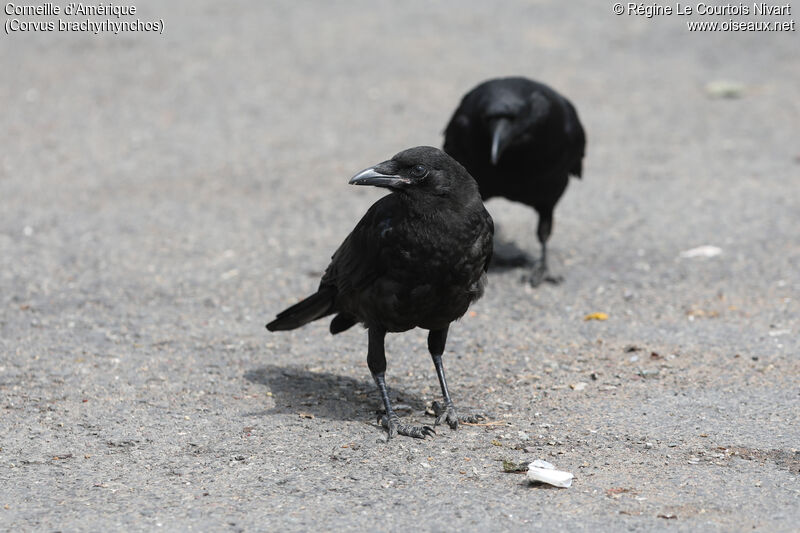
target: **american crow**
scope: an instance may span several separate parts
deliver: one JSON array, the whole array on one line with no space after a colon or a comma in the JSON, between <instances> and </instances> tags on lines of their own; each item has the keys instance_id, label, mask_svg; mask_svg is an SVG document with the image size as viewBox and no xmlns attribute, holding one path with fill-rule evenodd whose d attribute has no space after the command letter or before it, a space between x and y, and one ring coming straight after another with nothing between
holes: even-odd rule
<instances>
[{"instance_id":1,"label":"american crow","mask_svg":"<svg viewBox=\"0 0 800 533\"><path fill-rule=\"evenodd\" d=\"M380 421L391 437L399 434L419 438L434 434L433 428L403 425L391 406L384 378L386 367L384 337L387 332L402 332L418 327L429 329L428 348L433 360L443 395L444 404L434 403L437 425L444 419L453 430L458 428L459 419L448 391L442 361L449 325L464 314L470 304L482 295L492 251L493 221L483 205L476 182L461 165L441 151L432 147L417 147L400 152L391 159L359 173L350 180L350 184L386 187L392 192L373 204L335 253L323 276L317 292L282 312L266 327L271 331L290 330L334 313L329 332L336 334L360 322L368 329L368 366L380 392L386 413Z\"/></svg>"},{"instance_id":2,"label":"american crow","mask_svg":"<svg viewBox=\"0 0 800 533\"><path fill-rule=\"evenodd\" d=\"M463 164L478 182L483 199L499 196L532 206L539 215L537 234L541 247L541 258L526 279L534 286L544 281L558 282L561 278L548 275L546 243L552 229L554 208L567 186L570 174L581 178L586 135L571 102L546 85L521 77L490 79L480 84L464 96L445 130L444 151Z\"/></svg>"}]
</instances>

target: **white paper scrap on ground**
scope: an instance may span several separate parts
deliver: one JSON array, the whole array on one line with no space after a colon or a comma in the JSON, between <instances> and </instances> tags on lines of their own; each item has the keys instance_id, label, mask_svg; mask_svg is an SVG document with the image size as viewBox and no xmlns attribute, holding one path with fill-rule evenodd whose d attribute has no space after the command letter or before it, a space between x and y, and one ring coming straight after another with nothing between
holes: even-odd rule
<instances>
[{"instance_id":1,"label":"white paper scrap on ground","mask_svg":"<svg viewBox=\"0 0 800 533\"><path fill-rule=\"evenodd\" d=\"M710 245L705 245L697 247L691 249L680 252L680 258L714 257L719 255L722 253L722 249L718 247Z\"/></svg>"},{"instance_id":2,"label":"white paper scrap on ground","mask_svg":"<svg viewBox=\"0 0 800 533\"><path fill-rule=\"evenodd\" d=\"M570 487L574 477L572 473L556 470L554 465L542 460L536 460L529 464L527 476L530 482L540 482L549 484L558 487L566 488Z\"/></svg>"}]
</instances>

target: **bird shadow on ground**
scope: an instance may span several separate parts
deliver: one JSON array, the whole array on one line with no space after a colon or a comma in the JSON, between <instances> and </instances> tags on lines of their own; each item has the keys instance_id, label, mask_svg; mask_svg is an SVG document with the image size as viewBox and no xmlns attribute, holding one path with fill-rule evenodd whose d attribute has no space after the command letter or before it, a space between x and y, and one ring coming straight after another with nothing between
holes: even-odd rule
<instances>
[{"instance_id":1,"label":"bird shadow on ground","mask_svg":"<svg viewBox=\"0 0 800 533\"><path fill-rule=\"evenodd\" d=\"M495 234L493 245L493 252L492 259L490 264L489 273L506 271L519 268L527 268L535 265L535 260L526 252L520 248L513 242Z\"/></svg>"},{"instance_id":2,"label":"bird shadow on ground","mask_svg":"<svg viewBox=\"0 0 800 533\"><path fill-rule=\"evenodd\" d=\"M274 407L251 415L301 413L329 419L346 420L374 416L379 412L383 412L381 400L372 381L356 379L326 372L315 372L301 367L272 365L248 371L244 376L250 382L266 386L272 394ZM389 392L394 408L405 404L415 411L425 410L425 402L417 395L392 387Z\"/></svg>"}]
</instances>

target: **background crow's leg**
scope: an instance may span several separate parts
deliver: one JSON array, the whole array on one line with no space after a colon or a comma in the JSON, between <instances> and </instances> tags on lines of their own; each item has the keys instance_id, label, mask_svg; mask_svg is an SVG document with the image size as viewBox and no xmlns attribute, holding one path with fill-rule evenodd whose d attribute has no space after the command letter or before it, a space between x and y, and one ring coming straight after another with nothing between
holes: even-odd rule
<instances>
[{"instance_id":1,"label":"background crow's leg","mask_svg":"<svg viewBox=\"0 0 800 533\"><path fill-rule=\"evenodd\" d=\"M433 360L442 392L444 404L434 401L432 405L433 410L436 417L435 425L439 425L443 419L447 422L451 429L457 429L460 421L470 423L474 423L485 418L483 415L471 415L459 417L450 396L443 366L442 357L444 350L449 326L439 330L431 330L428 337L428 348Z\"/></svg>"},{"instance_id":2,"label":"background crow's leg","mask_svg":"<svg viewBox=\"0 0 800 533\"><path fill-rule=\"evenodd\" d=\"M385 374L386 364L384 344L385 332L382 328L370 327L368 331L369 338L367 363L380 393L386 412L380 419L382 426L388 430L388 435L390 439L398 434L418 438L435 435L435 431L428 426L419 427L401 424L399 418L392 408L385 382Z\"/></svg>"},{"instance_id":3,"label":"background crow's leg","mask_svg":"<svg viewBox=\"0 0 800 533\"><path fill-rule=\"evenodd\" d=\"M549 273L547 262L547 241L552 231L553 217L553 213L552 208L548 210L543 210L539 212L539 220L537 230L537 234L541 247L541 255L539 261L534 265L529 274L523 277L523 280L528 282L532 286L537 286L544 281L557 284L563 281L562 276L554 276Z\"/></svg>"}]
</instances>

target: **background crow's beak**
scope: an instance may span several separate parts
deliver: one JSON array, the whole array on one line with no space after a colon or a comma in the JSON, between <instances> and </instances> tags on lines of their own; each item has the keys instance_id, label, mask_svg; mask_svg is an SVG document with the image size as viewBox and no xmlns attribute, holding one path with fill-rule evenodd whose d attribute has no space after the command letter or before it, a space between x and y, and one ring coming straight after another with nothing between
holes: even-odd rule
<instances>
[{"instance_id":1,"label":"background crow's beak","mask_svg":"<svg viewBox=\"0 0 800 533\"><path fill-rule=\"evenodd\" d=\"M350 179L349 184L358 185L366 185L391 188L399 187L410 184L410 180L399 175L383 174L376 170L376 166L362 171Z\"/></svg>"},{"instance_id":2,"label":"background crow's beak","mask_svg":"<svg viewBox=\"0 0 800 533\"><path fill-rule=\"evenodd\" d=\"M511 120L504 118L499 118L493 125L493 131L491 153L491 163L496 166L499 159L503 152L507 147L511 139Z\"/></svg>"}]
</instances>

